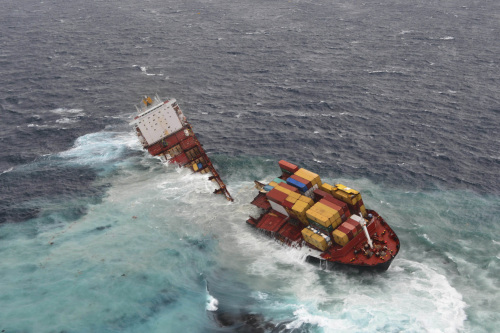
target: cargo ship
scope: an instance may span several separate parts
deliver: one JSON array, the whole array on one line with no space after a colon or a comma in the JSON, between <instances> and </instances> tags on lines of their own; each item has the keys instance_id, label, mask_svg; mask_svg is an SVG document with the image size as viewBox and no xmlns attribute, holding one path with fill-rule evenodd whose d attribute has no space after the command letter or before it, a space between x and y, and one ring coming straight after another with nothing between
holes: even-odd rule
<instances>
[{"instance_id":1,"label":"cargo ship","mask_svg":"<svg viewBox=\"0 0 500 333\"><path fill-rule=\"evenodd\" d=\"M256 187L259 192L251 203L259 208L260 215L256 218L250 216L247 223L280 242L292 246L300 247L308 246L310 254L306 257L306 261L325 268L342 267L353 267L370 270L383 271L387 270L399 251L400 243L396 234L381 216L373 210L366 209L359 191L350 188L341 184L331 185L322 181L319 175L281 159L279 164L282 174L268 184L255 181Z\"/></svg>"},{"instance_id":2,"label":"cargo ship","mask_svg":"<svg viewBox=\"0 0 500 333\"><path fill-rule=\"evenodd\" d=\"M159 157L163 163L173 163L183 167L189 168L195 172L209 175L208 179L216 183L217 187L214 191L215 194L223 194L229 201L233 200L226 186L196 136L191 126L187 120L175 99L168 100L164 101L157 95L152 98L146 95L142 100L142 104L136 105L137 114L130 123L134 128L139 140L144 148L153 156Z\"/></svg>"}]
</instances>

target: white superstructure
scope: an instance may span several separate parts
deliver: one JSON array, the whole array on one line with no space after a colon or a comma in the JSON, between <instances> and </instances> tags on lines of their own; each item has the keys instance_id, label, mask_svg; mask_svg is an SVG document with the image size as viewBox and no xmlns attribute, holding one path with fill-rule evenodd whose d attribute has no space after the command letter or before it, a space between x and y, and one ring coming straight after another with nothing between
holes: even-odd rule
<instances>
[{"instance_id":1,"label":"white superstructure","mask_svg":"<svg viewBox=\"0 0 500 333\"><path fill-rule=\"evenodd\" d=\"M150 97L143 100L145 106L137 110L141 113L129 124L135 127L138 135L143 146L149 146L161 140L167 136L180 130L186 125L186 119L179 107L174 99L163 102L156 96L153 101Z\"/></svg>"}]
</instances>

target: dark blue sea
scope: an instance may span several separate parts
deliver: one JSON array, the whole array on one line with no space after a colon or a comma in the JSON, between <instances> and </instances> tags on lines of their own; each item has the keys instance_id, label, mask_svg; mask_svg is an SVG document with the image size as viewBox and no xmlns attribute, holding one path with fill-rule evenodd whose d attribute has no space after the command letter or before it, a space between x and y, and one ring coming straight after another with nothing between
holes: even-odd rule
<instances>
[{"instance_id":1,"label":"dark blue sea","mask_svg":"<svg viewBox=\"0 0 500 333\"><path fill-rule=\"evenodd\" d=\"M0 14L0 330L7 333L56 332L499 332L500 312L500 1L430 0L426 1L266 0L118 1L4 0ZM361 191L365 205L381 213L401 239L401 250L388 271L378 274L353 270L323 270L305 262L307 250L284 247L247 226L244 220L258 212L250 203L254 195L253 180L269 181L279 174L278 161L284 159L317 173L328 183L341 183ZM206 177L172 165L164 165L144 151L128 125L143 94L176 98L235 199L234 204L212 194L213 186Z\"/></svg>"}]
</instances>

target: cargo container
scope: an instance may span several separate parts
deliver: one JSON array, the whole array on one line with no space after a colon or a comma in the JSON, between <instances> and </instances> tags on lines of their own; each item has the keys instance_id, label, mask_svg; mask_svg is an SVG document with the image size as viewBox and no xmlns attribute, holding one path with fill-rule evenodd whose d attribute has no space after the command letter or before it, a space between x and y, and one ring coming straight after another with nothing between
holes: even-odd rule
<instances>
[{"instance_id":1,"label":"cargo container","mask_svg":"<svg viewBox=\"0 0 500 333\"><path fill-rule=\"evenodd\" d=\"M361 201L361 196L359 192L343 185L341 184L337 184L331 194L336 198L346 203L354 206L360 199Z\"/></svg>"},{"instance_id":2,"label":"cargo container","mask_svg":"<svg viewBox=\"0 0 500 333\"><path fill-rule=\"evenodd\" d=\"M290 175L294 174L299 168L295 165L286 161L282 160L278 163L282 172L287 174Z\"/></svg>"},{"instance_id":3,"label":"cargo container","mask_svg":"<svg viewBox=\"0 0 500 333\"><path fill-rule=\"evenodd\" d=\"M332 234L333 236L334 242L343 247L349 242L349 238L348 237L345 233L338 229L335 229Z\"/></svg>"},{"instance_id":4,"label":"cargo container","mask_svg":"<svg viewBox=\"0 0 500 333\"><path fill-rule=\"evenodd\" d=\"M288 184L295 187L300 191L303 193L305 193L308 189L307 185L305 183L301 183L301 182L291 177L290 176L287 180L287 184Z\"/></svg>"},{"instance_id":5,"label":"cargo container","mask_svg":"<svg viewBox=\"0 0 500 333\"><path fill-rule=\"evenodd\" d=\"M288 194L281 191L276 188L273 188L272 190L267 193L267 196L268 200L274 202L278 204L282 204L288 196Z\"/></svg>"},{"instance_id":6,"label":"cargo container","mask_svg":"<svg viewBox=\"0 0 500 333\"><path fill-rule=\"evenodd\" d=\"M324 251L331 245L331 241L329 241L329 237L326 236L320 232L310 227L309 227L302 229L302 234L305 241L310 244L322 251Z\"/></svg>"},{"instance_id":7,"label":"cargo container","mask_svg":"<svg viewBox=\"0 0 500 333\"><path fill-rule=\"evenodd\" d=\"M293 174L295 174L297 176L305 179L311 182L312 186L317 185L318 187L322 184L321 181L321 180L318 174L314 173L302 168L301 168Z\"/></svg>"}]
</instances>

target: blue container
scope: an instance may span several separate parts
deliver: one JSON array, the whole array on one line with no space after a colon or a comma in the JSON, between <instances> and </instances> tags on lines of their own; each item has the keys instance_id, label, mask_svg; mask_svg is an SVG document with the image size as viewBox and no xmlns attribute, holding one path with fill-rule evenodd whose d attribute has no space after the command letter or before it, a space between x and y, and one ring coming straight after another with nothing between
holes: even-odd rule
<instances>
[{"instance_id":1,"label":"blue container","mask_svg":"<svg viewBox=\"0 0 500 333\"><path fill-rule=\"evenodd\" d=\"M204 168L203 167L202 163L198 163L198 168L200 169Z\"/></svg>"},{"instance_id":2,"label":"blue container","mask_svg":"<svg viewBox=\"0 0 500 333\"><path fill-rule=\"evenodd\" d=\"M266 184L263 188L264 190L269 192L270 191L273 189L273 186L267 185Z\"/></svg>"},{"instance_id":3,"label":"blue container","mask_svg":"<svg viewBox=\"0 0 500 333\"><path fill-rule=\"evenodd\" d=\"M305 193L308 189L306 185L294 179L290 178L287 179L287 184L288 184L297 188L303 193Z\"/></svg>"}]
</instances>

